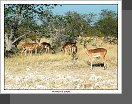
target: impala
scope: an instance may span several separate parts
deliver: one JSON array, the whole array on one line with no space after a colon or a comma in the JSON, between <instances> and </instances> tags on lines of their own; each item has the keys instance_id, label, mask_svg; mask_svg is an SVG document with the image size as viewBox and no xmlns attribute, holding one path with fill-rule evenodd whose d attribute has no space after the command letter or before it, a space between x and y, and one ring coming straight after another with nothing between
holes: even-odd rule
<instances>
[{"instance_id":1,"label":"impala","mask_svg":"<svg viewBox=\"0 0 132 104\"><path fill-rule=\"evenodd\" d=\"M41 48L40 52L41 54L44 49L46 50L46 53L49 53L51 49L53 54L54 53L55 53L54 49L51 47L50 43L44 42L42 42L40 46L41 46Z\"/></svg>"},{"instance_id":2,"label":"impala","mask_svg":"<svg viewBox=\"0 0 132 104\"><path fill-rule=\"evenodd\" d=\"M63 46L61 50L62 51L65 53L70 53L68 54L72 53L72 46L75 46L76 44L77 43L66 42Z\"/></svg>"},{"instance_id":3,"label":"impala","mask_svg":"<svg viewBox=\"0 0 132 104\"><path fill-rule=\"evenodd\" d=\"M76 54L77 52L77 46L74 44L71 45L71 50L72 54Z\"/></svg>"},{"instance_id":4,"label":"impala","mask_svg":"<svg viewBox=\"0 0 132 104\"><path fill-rule=\"evenodd\" d=\"M71 50L72 55L72 59L78 60L77 59L79 58L76 56L77 52L77 47L74 43L74 45L72 45Z\"/></svg>"},{"instance_id":5,"label":"impala","mask_svg":"<svg viewBox=\"0 0 132 104\"><path fill-rule=\"evenodd\" d=\"M35 50L35 54L37 54L37 49L39 45L40 47L40 38L39 40L38 38L36 43L26 43L22 44L22 49L21 54L25 53L26 56L27 52L30 52L28 53L32 55L32 51Z\"/></svg>"},{"instance_id":6,"label":"impala","mask_svg":"<svg viewBox=\"0 0 132 104\"><path fill-rule=\"evenodd\" d=\"M91 69L93 69L92 64L93 63L93 59L97 57L101 57L104 64L104 70L106 67L106 58L105 57L107 53L107 50L105 48L101 48L91 49L89 51L84 43L85 52L90 58L91 65Z\"/></svg>"}]
</instances>

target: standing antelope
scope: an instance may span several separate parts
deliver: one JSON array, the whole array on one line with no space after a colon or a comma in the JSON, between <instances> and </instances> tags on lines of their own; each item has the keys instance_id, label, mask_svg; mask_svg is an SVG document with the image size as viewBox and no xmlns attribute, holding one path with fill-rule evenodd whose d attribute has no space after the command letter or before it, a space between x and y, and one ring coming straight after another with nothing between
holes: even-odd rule
<instances>
[{"instance_id":1,"label":"standing antelope","mask_svg":"<svg viewBox=\"0 0 132 104\"><path fill-rule=\"evenodd\" d=\"M72 44L71 47L71 52L72 54L76 54L77 52L77 46L74 44Z\"/></svg>"},{"instance_id":2,"label":"standing antelope","mask_svg":"<svg viewBox=\"0 0 132 104\"><path fill-rule=\"evenodd\" d=\"M93 58L100 57L101 57L104 64L104 70L106 67L106 58L105 58L107 51L106 49L102 48L91 49L89 50L87 49L85 44L84 43L85 53L90 57L91 65L91 69L94 69L92 68Z\"/></svg>"},{"instance_id":3,"label":"standing antelope","mask_svg":"<svg viewBox=\"0 0 132 104\"><path fill-rule=\"evenodd\" d=\"M46 53L49 53L51 49L53 54L54 53L55 53L54 49L51 47L50 43L44 42L42 42L40 46L41 46L40 54L41 52L42 54L42 50L46 49Z\"/></svg>"},{"instance_id":4,"label":"standing antelope","mask_svg":"<svg viewBox=\"0 0 132 104\"><path fill-rule=\"evenodd\" d=\"M76 43L66 42L63 46L61 50L62 51L65 53L70 53L68 54L72 53L72 46L76 45Z\"/></svg>"},{"instance_id":5,"label":"standing antelope","mask_svg":"<svg viewBox=\"0 0 132 104\"><path fill-rule=\"evenodd\" d=\"M78 59L76 55L77 53L77 47L74 43L74 45L72 45L71 50L73 60L74 59Z\"/></svg>"},{"instance_id":6,"label":"standing antelope","mask_svg":"<svg viewBox=\"0 0 132 104\"><path fill-rule=\"evenodd\" d=\"M32 51L35 50L35 54L37 54L37 49L39 45L40 47L40 38L39 40L38 38L36 43L26 43L22 44L22 49L21 54L25 53L26 56L27 52L30 52L28 53L32 55Z\"/></svg>"}]
</instances>

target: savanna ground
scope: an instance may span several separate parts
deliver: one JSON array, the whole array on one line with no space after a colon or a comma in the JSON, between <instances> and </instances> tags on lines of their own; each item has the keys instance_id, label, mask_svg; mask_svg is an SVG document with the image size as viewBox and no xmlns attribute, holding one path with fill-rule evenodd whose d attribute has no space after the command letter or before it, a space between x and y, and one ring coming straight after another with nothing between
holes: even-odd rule
<instances>
[{"instance_id":1,"label":"savanna ground","mask_svg":"<svg viewBox=\"0 0 132 104\"><path fill-rule=\"evenodd\" d=\"M77 55L78 59L73 61L71 56L67 54L63 54L62 52L58 52L54 54L48 53L49 54L43 53L45 54L39 55L39 54L31 56L32 55L24 56L19 55L11 58L5 58L5 89L52 89L50 90L57 89L88 89L86 90L95 89L102 89L106 90L110 89L113 90L118 89L117 82L117 74L118 69L117 64L118 60L117 55L117 45L112 45L108 43L103 43L101 47L103 47L107 49L107 56L106 54L107 62L107 69L105 70L100 66L93 66L93 70L90 70L90 63L88 62L89 58L85 53L84 50L83 45L77 44L78 48L78 51ZM101 58L100 60L99 58L94 61L94 64L97 64L101 62ZM88 49L95 48L91 45L89 44L87 45Z\"/></svg>"}]
</instances>

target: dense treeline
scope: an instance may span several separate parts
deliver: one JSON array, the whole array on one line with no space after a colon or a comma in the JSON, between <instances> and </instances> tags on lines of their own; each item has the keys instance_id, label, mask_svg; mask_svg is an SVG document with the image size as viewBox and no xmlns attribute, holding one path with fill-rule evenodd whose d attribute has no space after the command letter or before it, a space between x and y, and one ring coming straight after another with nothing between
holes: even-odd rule
<instances>
[{"instance_id":1,"label":"dense treeline","mask_svg":"<svg viewBox=\"0 0 132 104\"><path fill-rule=\"evenodd\" d=\"M87 14L81 14L77 12L71 11L68 12L63 15L57 15L52 12L52 8L53 9L57 6L62 6L63 9L63 5L51 5L43 4L39 5L35 4L7 4L5 5L4 6L4 19L5 45L5 49L6 53L11 52L18 45L19 41L23 40L28 37L34 41L38 38L47 37L45 38L50 38L54 44L55 45L59 45L58 43L62 42L63 41L74 41L80 36L84 37L91 36L107 37L111 36L117 38L118 30L118 24L117 15L114 11L108 10L103 10L98 14L89 13Z\"/></svg>"}]
</instances>

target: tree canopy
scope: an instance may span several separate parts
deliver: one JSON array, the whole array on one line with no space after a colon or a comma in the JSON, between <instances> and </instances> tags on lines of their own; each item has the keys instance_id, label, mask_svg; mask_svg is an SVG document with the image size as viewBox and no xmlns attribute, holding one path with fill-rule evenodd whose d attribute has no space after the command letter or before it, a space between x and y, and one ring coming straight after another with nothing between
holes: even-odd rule
<instances>
[{"instance_id":1,"label":"tree canopy","mask_svg":"<svg viewBox=\"0 0 132 104\"><path fill-rule=\"evenodd\" d=\"M117 37L118 31L118 21L117 14L113 11L107 9L100 12L100 14L96 14L92 13L82 14L76 11L69 11L67 12L63 15L57 15L53 13L52 9L53 9L57 6L61 6L55 4L51 5L45 4L5 4L4 7L4 28L6 45L6 50L11 50L13 45L13 44L18 43L19 40L24 39L27 37L29 37L33 40L38 37L42 37L51 38L52 40L59 41L63 41L64 38L69 39L69 41L71 41L76 38L80 36L84 37L87 36L96 36L94 35L106 37L110 36ZM62 7L63 9L63 4Z\"/></svg>"}]
</instances>

